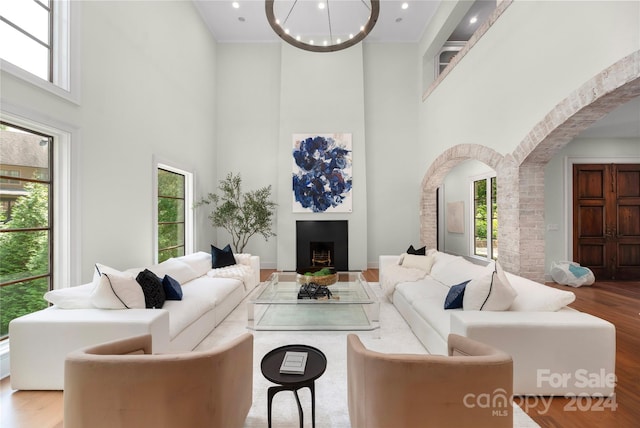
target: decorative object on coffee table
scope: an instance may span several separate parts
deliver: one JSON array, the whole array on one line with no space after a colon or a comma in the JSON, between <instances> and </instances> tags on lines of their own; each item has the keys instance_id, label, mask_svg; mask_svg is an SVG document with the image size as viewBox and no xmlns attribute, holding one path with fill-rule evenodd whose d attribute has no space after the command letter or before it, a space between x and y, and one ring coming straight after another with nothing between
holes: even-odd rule
<instances>
[{"instance_id":1,"label":"decorative object on coffee table","mask_svg":"<svg viewBox=\"0 0 640 428\"><path fill-rule=\"evenodd\" d=\"M320 286L330 286L334 284L338 281L338 274L333 268L325 267L321 268L317 267L306 268L298 269L297 274L297 282L301 285L312 283L314 283Z\"/></svg>"}]
</instances>

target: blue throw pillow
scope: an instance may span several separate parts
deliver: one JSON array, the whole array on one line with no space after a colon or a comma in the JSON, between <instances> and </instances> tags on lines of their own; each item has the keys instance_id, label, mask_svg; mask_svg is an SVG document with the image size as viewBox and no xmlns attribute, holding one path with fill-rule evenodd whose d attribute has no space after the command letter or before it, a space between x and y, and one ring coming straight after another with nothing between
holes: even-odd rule
<instances>
[{"instance_id":1,"label":"blue throw pillow","mask_svg":"<svg viewBox=\"0 0 640 428\"><path fill-rule=\"evenodd\" d=\"M468 280L459 284L451 286L449 291L446 297L444 305L444 309L457 309L463 307L463 299L466 285L472 280Z\"/></svg>"},{"instance_id":2,"label":"blue throw pillow","mask_svg":"<svg viewBox=\"0 0 640 428\"><path fill-rule=\"evenodd\" d=\"M166 300L182 300L183 292L180 284L177 280L173 278L168 275L165 275L162 281L163 286L165 291Z\"/></svg>"},{"instance_id":3,"label":"blue throw pillow","mask_svg":"<svg viewBox=\"0 0 640 428\"><path fill-rule=\"evenodd\" d=\"M228 243L222 250L218 248L211 244L212 264L212 268L220 268L228 266L235 265L236 261L233 255L231 248Z\"/></svg>"}]
</instances>

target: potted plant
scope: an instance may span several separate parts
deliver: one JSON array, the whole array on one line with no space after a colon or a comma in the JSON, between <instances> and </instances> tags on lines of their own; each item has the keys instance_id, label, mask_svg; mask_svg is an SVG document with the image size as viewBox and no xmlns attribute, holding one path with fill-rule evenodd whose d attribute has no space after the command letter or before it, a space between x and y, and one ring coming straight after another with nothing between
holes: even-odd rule
<instances>
[{"instance_id":1,"label":"potted plant","mask_svg":"<svg viewBox=\"0 0 640 428\"><path fill-rule=\"evenodd\" d=\"M272 230L273 218L277 204L270 200L271 194L271 185L255 190L243 193L241 187L241 179L240 174L229 173L224 180L220 181L218 188L221 194L210 193L195 204L196 207L213 204L213 210L208 216L213 227L221 227L231 234L233 250L238 253L242 253L250 238L256 234L260 234L267 240L272 236L277 236Z\"/></svg>"}]
</instances>

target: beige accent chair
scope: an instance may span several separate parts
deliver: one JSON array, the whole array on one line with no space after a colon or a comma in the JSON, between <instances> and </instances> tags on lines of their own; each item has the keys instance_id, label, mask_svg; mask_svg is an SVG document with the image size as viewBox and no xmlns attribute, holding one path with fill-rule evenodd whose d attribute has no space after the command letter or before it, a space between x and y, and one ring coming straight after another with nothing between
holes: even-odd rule
<instances>
[{"instance_id":1,"label":"beige accent chair","mask_svg":"<svg viewBox=\"0 0 640 428\"><path fill-rule=\"evenodd\" d=\"M454 334L448 335L449 356L408 354L385 354L366 349L357 335L349 334L347 338L348 404L351 425L358 428L427 427L447 428L482 427L500 428L513 426L512 398L513 382L513 366L511 357L505 353L482 343Z\"/></svg>"},{"instance_id":2,"label":"beige accent chair","mask_svg":"<svg viewBox=\"0 0 640 428\"><path fill-rule=\"evenodd\" d=\"M212 350L172 354L151 354L152 335L143 335L110 342L69 353L65 361L64 404L64 428L133 428L222 427L227 428L243 426L252 403L253 361L253 335L246 333Z\"/></svg>"}]
</instances>

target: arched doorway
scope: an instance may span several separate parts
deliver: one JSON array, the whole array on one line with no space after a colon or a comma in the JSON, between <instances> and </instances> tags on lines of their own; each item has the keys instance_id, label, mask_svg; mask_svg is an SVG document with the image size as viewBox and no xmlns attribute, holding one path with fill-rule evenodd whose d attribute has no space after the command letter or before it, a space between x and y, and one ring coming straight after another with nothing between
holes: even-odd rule
<instances>
[{"instance_id":1,"label":"arched doorway","mask_svg":"<svg viewBox=\"0 0 640 428\"><path fill-rule=\"evenodd\" d=\"M499 222L500 262L506 270L537 281L544 281L545 265L544 244L544 167L555 154L581 132L619 106L640 96L640 50L612 65L588 81L553 108L529 133L518 145L512 154L503 156L487 147L472 145L454 146L446 151L431 164L422 182L421 213L421 241L428 246L435 247L437 232L437 219L436 190L446 173L463 159L477 159L496 169L498 180L498 214Z\"/></svg>"}]
</instances>

